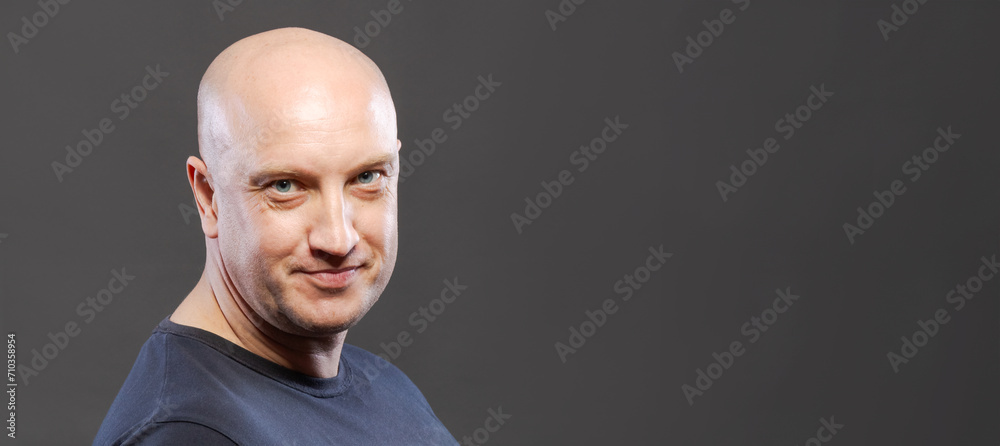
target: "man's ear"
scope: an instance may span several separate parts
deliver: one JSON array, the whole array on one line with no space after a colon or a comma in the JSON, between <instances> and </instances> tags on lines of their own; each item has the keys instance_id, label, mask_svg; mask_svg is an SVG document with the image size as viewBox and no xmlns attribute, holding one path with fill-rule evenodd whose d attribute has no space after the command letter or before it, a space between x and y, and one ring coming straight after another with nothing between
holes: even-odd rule
<instances>
[{"instance_id":1,"label":"man's ear","mask_svg":"<svg viewBox=\"0 0 1000 446\"><path fill-rule=\"evenodd\" d=\"M401 140L397 139L397 153L401 148Z\"/></svg>"},{"instance_id":2,"label":"man's ear","mask_svg":"<svg viewBox=\"0 0 1000 446\"><path fill-rule=\"evenodd\" d=\"M207 168L204 162L195 156L190 156L187 161L187 174L200 215L203 231L207 237L214 238L218 237L217 218L217 209L214 199L214 190L208 179L207 172Z\"/></svg>"}]
</instances>

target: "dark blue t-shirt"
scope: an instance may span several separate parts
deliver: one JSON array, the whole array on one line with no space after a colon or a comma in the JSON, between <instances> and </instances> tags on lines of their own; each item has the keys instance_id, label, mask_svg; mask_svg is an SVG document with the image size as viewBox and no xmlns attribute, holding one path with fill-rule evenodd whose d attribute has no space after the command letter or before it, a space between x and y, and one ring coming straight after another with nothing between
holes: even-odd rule
<instances>
[{"instance_id":1,"label":"dark blue t-shirt","mask_svg":"<svg viewBox=\"0 0 1000 446\"><path fill-rule=\"evenodd\" d=\"M177 324L164 318L144 345L130 373L110 409L94 441L94 445L234 445L459 445L437 417L419 390L399 369L379 357L359 348L344 344L337 377L324 379L308 376L277 365L205 330Z\"/></svg>"}]
</instances>

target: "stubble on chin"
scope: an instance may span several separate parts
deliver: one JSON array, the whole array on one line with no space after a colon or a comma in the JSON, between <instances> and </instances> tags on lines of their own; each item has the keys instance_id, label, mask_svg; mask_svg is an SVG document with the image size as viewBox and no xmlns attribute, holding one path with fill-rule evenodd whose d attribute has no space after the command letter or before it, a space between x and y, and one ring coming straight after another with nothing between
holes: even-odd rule
<instances>
[{"instance_id":1,"label":"stubble on chin","mask_svg":"<svg viewBox=\"0 0 1000 446\"><path fill-rule=\"evenodd\" d=\"M324 293L324 291L308 286L301 289L293 289L275 298L272 313L275 327L290 334L311 337L332 336L353 327L368 313L378 299L381 290L375 289L375 283L364 281L363 289L351 290L351 288L359 287L362 283L356 283L340 293L360 293L354 296L338 296L320 297L303 295L307 293ZM325 305L321 302L317 303L313 299L344 299L337 305Z\"/></svg>"}]
</instances>

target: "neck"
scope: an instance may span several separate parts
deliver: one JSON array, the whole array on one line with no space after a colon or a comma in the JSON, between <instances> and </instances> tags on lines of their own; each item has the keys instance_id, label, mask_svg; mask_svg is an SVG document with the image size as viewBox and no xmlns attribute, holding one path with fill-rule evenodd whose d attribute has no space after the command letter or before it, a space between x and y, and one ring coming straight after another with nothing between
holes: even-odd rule
<instances>
[{"instance_id":1,"label":"neck","mask_svg":"<svg viewBox=\"0 0 1000 446\"><path fill-rule=\"evenodd\" d=\"M289 369L314 377L329 378L337 376L341 351L347 334L346 330L329 337L304 337L281 331L256 314L239 296L232 284L210 259L199 281L169 318L173 322L202 329L218 335L255 354Z\"/></svg>"}]
</instances>

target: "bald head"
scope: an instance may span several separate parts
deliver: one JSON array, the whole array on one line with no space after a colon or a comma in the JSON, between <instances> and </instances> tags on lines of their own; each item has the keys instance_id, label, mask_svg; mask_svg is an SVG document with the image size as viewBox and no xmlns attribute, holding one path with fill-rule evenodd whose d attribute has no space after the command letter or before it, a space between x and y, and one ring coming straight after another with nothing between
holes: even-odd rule
<instances>
[{"instance_id":1,"label":"bald head","mask_svg":"<svg viewBox=\"0 0 1000 446\"><path fill-rule=\"evenodd\" d=\"M303 124L330 121L331 125L352 126L363 120L375 123L374 127L391 131L393 135L381 135L395 140L395 112L386 82L378 67L371 60L349 44L327 35L302 28L284 28L265 32L242 39L224 50L210 65L201 82L198 94L198 129L200 153L208 168L210 179L218 177L229 178L234 170L240 170L249 152L271 143L279 134L303 130L296 128Z\"/></svg>"}]
</instances>

